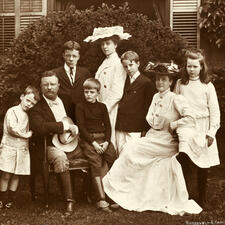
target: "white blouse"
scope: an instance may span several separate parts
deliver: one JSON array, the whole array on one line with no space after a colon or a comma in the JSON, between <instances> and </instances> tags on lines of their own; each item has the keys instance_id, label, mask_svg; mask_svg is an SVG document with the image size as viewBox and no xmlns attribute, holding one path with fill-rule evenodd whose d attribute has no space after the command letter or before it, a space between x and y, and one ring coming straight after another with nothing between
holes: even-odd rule
<instances>
[{"instance_id":1,"label":"white blouse","mask_svg":"<svg viewBox=\"0 0 225 225\"><path fill-rule=\"evenodd\" d=\"M209 117L210 124L209 127L207 134L208 135L212 137L215 137L215 135L220 126L220 113L218 101L216 92L213 84L210 82L207 84L201 83L200 79L196 80L189 80L189 83L186 85L181 84L181 80L179 79L176 84L174 91L175 93L183 95L187 99L195 114L197 119L200 118L205 118Z\"/></svg>"},{"instance_id":2,"label":"white blouse","mask_svg":"<svg viewBox=\"0 0 225 225\"><path fill-rule=\"evenodd\" d=\"M179 126L182 126L195 123L195 117L193 113L192 113L188 104L184 97L180 95L177 95L168 89L162 93L158 93L153 96L153 99L147 115L146 118L147 121L152 128L158 130L168 130L170 125L171 129L175 129Z\"/></svg>"}]
</instances>

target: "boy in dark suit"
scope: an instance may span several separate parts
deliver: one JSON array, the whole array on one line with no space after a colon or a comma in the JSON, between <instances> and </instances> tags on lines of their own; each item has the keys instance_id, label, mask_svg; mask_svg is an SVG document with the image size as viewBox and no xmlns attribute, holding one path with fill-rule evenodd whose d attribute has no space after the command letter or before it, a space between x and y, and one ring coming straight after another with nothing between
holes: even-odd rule
<instances>
[{"instance_id":1,"label":"boy in dark suit","mask_svg":"<svg viewBox=\"0 0 225 225\"><path fill-rule=\"evenodd\" d=\"M101 172L102 164L102 160L106 161L110 169L116 158L116 153L114 147L110 141L111 137L111 126L109 117L106 105L102 103L97 101L101 85L99 81L93 78L90 78L85 81L83 85L84 89L84 94L86 101L78 104L76 108L76 112L77 124L79 128L81 140L80 145L82 149L84 154L87 158L91 168L92 184L95 189L97 204L96 202L97 207L106 212L110 212L108 201L107 203L102 183Z\"/></svg>"},{"instance_id":2,"label":"boy in dark suit","mask_svg":"<svg viewBox=\"0 0 225 225\"><path fill-rule=\"evenodd\" d=\"M76 123L76 120L74 112L75 110L76 104L81 101L84 100L83 91L83 84L84 82L90 75L89 71L85 68L77 66L78 61L80 57L80 44L74 41L68 41L64 43L63 48L63 57L65 62L64 65L58 68L52 70L56 73L56 74L59 80L60 85L59 94L58 92L59 97L63 100L65 105L68 109L68 116L73 119L74 123Z\"/></svg>"},{"instance_id":3,"label":"boy in dark suit","mask_svg":"<svg viewBox=\"0 0 225 225\"><path fill-rule=\"evenodd\" d=\"M125 83L123 96L119 103L117 118L116 123L116 143L118 154L122 151L124 145L129 139L143 136L145 131L147 131L149 128L148 124L145 118L154 94L154 87L151 81L146 77L139 72L139 65L140 67L139 57L137 53L133 51L126 51L121 57L121 61L127 73L127 77Z\"/></svg>"}]
</instances>

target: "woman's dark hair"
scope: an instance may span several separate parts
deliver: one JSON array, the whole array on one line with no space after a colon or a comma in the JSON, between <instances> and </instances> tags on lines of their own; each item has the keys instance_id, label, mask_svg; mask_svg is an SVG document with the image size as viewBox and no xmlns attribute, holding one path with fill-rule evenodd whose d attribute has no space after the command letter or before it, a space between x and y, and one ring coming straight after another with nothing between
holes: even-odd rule
<instances>
[{"instance_id":1,"label":"woman's dark hair","mask_svg":"<svg viewBox=\"0 0 225 225\"><path fill-rule=\"evenodd\" d=\"M199 76L200 81L203 83L207 84L209 81L208 73L208 69L206 64L205 61L205 57L203 51L199 49L190 49L186 51L185 55L185 59L184 66L181 72L181 83L185 85L187 85L189 82L189 75L187 72L187 60L190 59L199 60L199 61L201 68Z\"/></svg>"},{"instance_id":2,"label":"woman's dark hair","mask_svg":"<svg viewBox=\"0 0 225 225\"><path fill-rule=\"evenodd\" d=\"M120 37L118 35L114 35L112 36L101 39L100 38L100 42L104 41L111 40L115 43L114 44L118 45L120 41Z\"/></svg>"}]
</instances>

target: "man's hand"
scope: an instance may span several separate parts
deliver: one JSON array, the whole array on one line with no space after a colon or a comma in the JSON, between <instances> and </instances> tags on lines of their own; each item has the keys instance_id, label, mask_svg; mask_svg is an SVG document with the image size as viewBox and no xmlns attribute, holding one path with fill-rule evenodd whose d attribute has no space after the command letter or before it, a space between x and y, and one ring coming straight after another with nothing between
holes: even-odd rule
<instances>
[{"instance_id":1,"label":"man's hand","mask_svg":"<svg viewBox=\"0 0 225 225\"><path fill-rule=\"evenodd\" d=\"M102 143L99 145L103 148L104 152L107 150L109 143L110 142L106 141Z\"/></svg>"},{"instance_id":2,"label":"man's hand","mask_svg":"<svg viewBox=\"0 0 225 225\"><path fill-rule=\"evenodd\" d=\"M214 140L215 139L211 137L207 135L206 134L207 144L209 148L212 144Z\"/></svg>"},{"instance_id":3,"label":"man's hand","mask_svg":"<svg viewBox=\"0 0 225 225\"><path fill-rule=\"evenodd\" d=\"M95 141L93 142L92 143L92 144L97 153L100 154L104 153L104 149L102 148L100 144L99 144Z\"/></svg>"}]
</instances>

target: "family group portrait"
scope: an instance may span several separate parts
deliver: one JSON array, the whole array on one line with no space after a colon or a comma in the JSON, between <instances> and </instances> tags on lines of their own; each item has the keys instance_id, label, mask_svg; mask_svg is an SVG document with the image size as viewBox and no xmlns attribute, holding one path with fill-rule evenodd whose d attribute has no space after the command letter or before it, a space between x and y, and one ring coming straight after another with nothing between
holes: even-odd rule
<instances>
[{"instance_id":1,"label":"family group portrait","mask_svg":"<svg viewBox=\"0 0 225 225\"><path fill-rule=\"evenodd\" d=\"M0 169L0 225L168 225L180 225L225 224L225 79L225 1L220 0L44 0L0 0Z\"/></svg>"}]
</instances>

